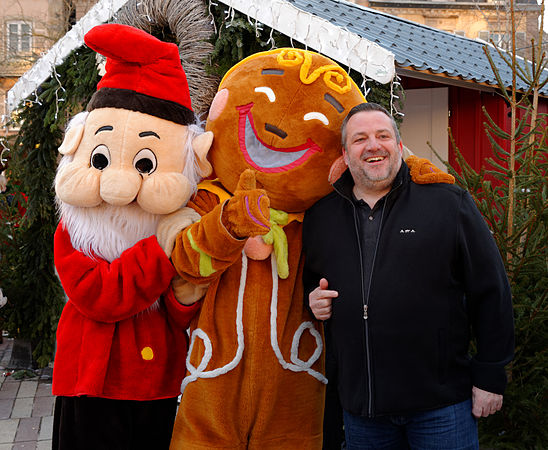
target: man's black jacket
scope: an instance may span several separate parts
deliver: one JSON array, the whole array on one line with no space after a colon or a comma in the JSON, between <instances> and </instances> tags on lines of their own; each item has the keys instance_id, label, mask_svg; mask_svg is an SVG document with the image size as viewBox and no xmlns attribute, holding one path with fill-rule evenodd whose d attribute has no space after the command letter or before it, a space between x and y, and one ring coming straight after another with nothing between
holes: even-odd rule
<instances>
[{"instance_id":1,"label":"man's black jacket","mask_svg":"<svg viewBox=\"0 0 548 450\"><path fill-rule=\"evenodd\" d=\"M470 398L472 385L493 393L503 393L506 383L504 365L512 359L514 346L513 317L510 288L499 252L488 228L469 194L457 186L445 184L420 185L411 182L407 166L403 163L391 191L385 198L372 273L363 273L358 216L351 195L353 180L348 169L335 185L335 191L317 202L305 215L303 230L303 244L306 257L304 275L305 301L323 276L328 280L329 288L340 293L333 301L332 317L325 323L326 337L337 366L338 388L343 408L352 413L367 416L411 412L447 406ZM470 331L477 338L477 353L472 359L469 355ZM364 291L364 279L371 276L369 297ZM364 320L364 305L368 307L368 318Z\"/></svg>"}]
</instances>

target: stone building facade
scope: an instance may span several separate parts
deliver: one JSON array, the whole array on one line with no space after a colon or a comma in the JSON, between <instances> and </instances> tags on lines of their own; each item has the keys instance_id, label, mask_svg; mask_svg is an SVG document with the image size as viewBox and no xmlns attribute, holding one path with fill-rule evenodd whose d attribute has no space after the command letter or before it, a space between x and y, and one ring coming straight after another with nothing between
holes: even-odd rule
<instances>
[{"instance_id":1,"label":"stone building facade","mask_svg":"<svg viewBox=\"0 0 548 450\"><path fill-rule=\"evenodd\" d=\"M86 0L0 0L0 24L1 28L0 41L0 127L6 123L6 99L7 93L22 74L32 67L33 63L70 29L71 25L84 15L93 5L96 1Z\"/></svg>"},{"instance_id":2,"label":"stone building facade","mask_svg":"<svg viewBox=\"0 0 548 450\"><path fill-rule=\"evenodd\" d=\"M374 9L421 24L470 38L493 42L502 48L511 49L511 25L510 2L506 0L415 0L349 0L354 3ZM541 9L536 0L515 0L516 46L519 55L527 58L530 54L531 39L538 41L539 20Z\"/></svg>"}]
</instances>

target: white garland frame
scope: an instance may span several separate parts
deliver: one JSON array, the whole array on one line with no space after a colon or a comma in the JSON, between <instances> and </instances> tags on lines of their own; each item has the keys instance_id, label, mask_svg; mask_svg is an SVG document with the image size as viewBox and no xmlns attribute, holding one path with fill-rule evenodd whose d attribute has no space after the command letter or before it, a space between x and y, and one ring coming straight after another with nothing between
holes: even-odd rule
<instances>
[{"instance_id":1,"label":"white garland frame","mask_svg":"<svg viewBox=\"0 0 548 450\"><path fill-rule=\"evenodd\" d=\"M224 4L294 39L324 55L359 72L365 78L371 78L383 84L391 82L395 75L395 58L393 53L370 41L315 15L301 10L284 0L263 0L259 2L248 0L218 0ZM82 45L84 36L94 26L107 22L129 0L100 0L77 23L72 29L68 32L43 56L18 81L7 93L7 110L9 115L22 100L32 94L52 73L56 66L60 65L71 52Z\"/></svg>"},{"instance_id":2,"label":"white garland frame","mask_svg":"<svg viewBox=\"0 0 548 450\"><path fill-rule=\"evenodd\" d=\"M222 3L278 31L328 57L359 72L365 78L370 78L382 84L390 83L395 75L395 58L394 54L375 43L363 38L357 34L335 25L324 19L297 8L285 0L263 0L259 1L241 0L218 0Z\"/></svg>"}]
</instances>

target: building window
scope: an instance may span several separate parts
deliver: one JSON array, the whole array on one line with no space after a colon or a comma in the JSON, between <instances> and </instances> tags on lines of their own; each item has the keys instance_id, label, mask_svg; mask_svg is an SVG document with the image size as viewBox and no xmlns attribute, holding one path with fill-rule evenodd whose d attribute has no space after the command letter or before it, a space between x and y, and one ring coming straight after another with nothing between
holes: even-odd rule
<instances>
[{"instance_id":1,"label":"building window","mask_svg":"<svg viewBox=\"0 0 548 450\"><path fill-rule=\"evenodd\" d=\"M7 25L7 31L8 35L7 42L7 49L9 53L27 53L31 51L32 42L31 27L30 23L19 21L17 22L9 22Z\"/></svg>"},{"instance_id":2,"label":"building window","mask_svg":"<svg viewBox=\"0 0 548 450\"><path fill-rule=\"evenodd\" d=\"M504 42L505 35L503 34L505 33L490 33L489 36L489 38L493 41L494 45L501 47Z\"/></svg>"},{"instance_id":3,"label":"building window","mask_svg":"<svg viewBox=\"0 0 548 450\"><path fill-rule=\"evenodd\" d=\"M478 38L484 41L488 42L492 41L494 45L500 47L504 47L508 42L508 36L503 32L480 31L478 34Z\"/></svg>"},{"instance_id":4,"label":"building window","mask_svg":"<svg viewBox=\"0 0 548 450\"><path fill-rule=\"evenodd\" d=\"M478 36L478 38L484 41L488 42L489 40L489 31L479 31Z\"/></svg>"},{"instance_id":5,"label":"building window","mask_svg":"<svg viewBox=\"0 0 548 450\"><path fill-rule=\"evenodd\" d=\"M465 37L466 35L465 31L463 30L458 30L454 31L454 33L455 35Z\"/></svg>"}]
</instances>

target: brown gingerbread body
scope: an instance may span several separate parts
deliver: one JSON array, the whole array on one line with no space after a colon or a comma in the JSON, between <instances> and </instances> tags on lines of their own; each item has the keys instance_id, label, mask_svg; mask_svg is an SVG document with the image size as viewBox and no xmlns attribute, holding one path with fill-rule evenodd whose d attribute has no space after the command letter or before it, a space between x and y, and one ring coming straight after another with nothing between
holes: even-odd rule
<instances>
[{"instance_id":1,"label":"brown gingerbread body","mask_svg":"<svg viewBox=\"0 0 548 450\"><path fill-rule=\"evenodd\" d=\"M301 326L312 326L312 319L304 304L301 279L303 261L300 238L302 223L295 219L283 228L289 243L289 276L281 280L273 267L277 265L270 258L258 262L242 254L244 241L235 239L224 230L217 215L214 220L202 220L191 232L207 235L213 246L223 246L223 260L212 260L215 266L224 271L221 277L213 276L199 315L191 325L192 355L189 360L196 370L188 372L185 381L183 396L173 434L172 447L188 449L199 448L321 448L322 436L321 432L324 388L322 346L320 328L316 325L313 329L317 339L306 330L299 341L296 335ZM172 258L175 265L187 275L194 271L201 283L205 280L195 272L199 265L199 256L190 259L183 246L190 245L186 236L177 242ZM201 190L193 206L199 201L202 212L215 206L218 201L217 195ZM302 362L291 363L292 345L296 337L298 341L298 356ZM315 361L308 369L306 363L311 357ZM206 353L211 344L211 360ZM220 208L207 218L213 219ZM207 360L207 368L198 368Z\"/></svg>"},{"instance_id":2,"label":"brown gingerbread body","mask_svg":"<svg viewBox=\"0 0 548 450\"><path fill-rule=\"evenodd\" d=\"M210 283L200 313L191 326L191 340L181 403L172 437L171 449L251 448L272 449L320 449L322 445L322 427L325 389L322 325L314 320L303 297L302 276L303 261L301 232L303 212L332 189L328 179L331 165L341 155L340 126L349 109L365 100L361 92L342 68L320 54L296 49L279 49L251 56L233 67L224 78L210 110L206 128L214 133L214 143L208 155L219 181L202 183L197 197L188 204L201 215L201 220L177 234L171 262L184 279L199 285Z\"/></svg>"}]
</instances>

